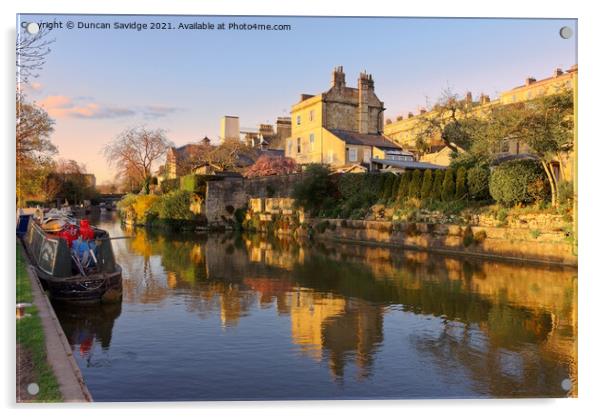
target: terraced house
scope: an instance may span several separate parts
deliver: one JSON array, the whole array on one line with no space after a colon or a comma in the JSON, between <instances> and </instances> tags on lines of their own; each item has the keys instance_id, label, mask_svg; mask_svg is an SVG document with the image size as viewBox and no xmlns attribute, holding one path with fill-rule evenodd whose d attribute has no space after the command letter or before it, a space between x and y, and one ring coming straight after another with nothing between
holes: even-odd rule
<instances>
[{"instance_id":1,"label":"terraced house","mask_svg":"<svg viewBox=\"0 0 602 417\"><path fill-rule=\"evenodd\" d=\"M527 77L524 84L501 93L497 99L491 100L488 95L481 94L478 100L473 100L471 92L467 93L463 100L464 105L468 106L471 112L478 114L490 106L495 106L527 101L537 97L555 94L564 89L574 90L579 68L575 65L567 70L555 69L550 77L538 80L532 77ZM391 140L401 145L405 149L415 153L416 155L420 154L416 148L417 138L421 128L421 120L432 116L433 110L420 109L417 114L409 113L405 116L398 116L395 121L387 121L384 127L384 135ZM431 137L429 144L429 148L427 152L420 155L420 161L440 165L449 165L451 158L451 152L438 137ZM498 157L502 159L509 159L529 155L528 147L516 140L509 139L502 144ZM573 153L568 153L559 159L553 169L557 178L562 177L561 172L564 172L565 179L571 179L573 175Z\"/></svg>"},{"instance_id":2,"label":"terraced house","mask_svg":"<svg viewBox=\"0 0 602 417\"><path fill-rule=\"evenodd\" d=\"M360 74L356 88L346 86L344 68L340 66L333 70L330 90L317 95L302 94L299 102L292 107L291 118L292 125L291 137L286 140L285 154L300 164L317 163L327 163L336 168L366 170L371 169L374 160L413 158L411 154L404 153L399 145L382 135L384 103L377 98L374 89L374 81L371 75L364 72Z\"/></svg>"}]
</instances>

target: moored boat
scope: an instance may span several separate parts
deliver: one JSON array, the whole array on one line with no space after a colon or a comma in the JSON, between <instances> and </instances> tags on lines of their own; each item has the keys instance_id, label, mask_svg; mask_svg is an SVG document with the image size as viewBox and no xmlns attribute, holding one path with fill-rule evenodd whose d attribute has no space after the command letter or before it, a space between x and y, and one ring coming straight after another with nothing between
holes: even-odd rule
<instances>
[{"instance_id":1,"label":"moored boat","mask_svg":"<svg viewBox=\"0 0 602 417\"><path fill-rule=\"evenodd\" d=\"M68 302L113 302L122 300L122 276L121 267L116 263L109 234L104 230L91 227L86 219L78 221L66 217L62 219L53 219L51 225L30 219L27 224L27 231L21 238L30 262L35 269L38 277L53 300Z\"/></svg>"}]
</instances>

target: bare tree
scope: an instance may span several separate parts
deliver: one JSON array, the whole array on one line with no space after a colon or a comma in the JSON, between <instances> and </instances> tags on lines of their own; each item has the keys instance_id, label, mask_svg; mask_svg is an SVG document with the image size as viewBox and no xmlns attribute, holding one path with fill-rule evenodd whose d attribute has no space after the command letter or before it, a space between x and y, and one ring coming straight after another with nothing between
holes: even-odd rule
<instances>
[{"instance_id":1,"label":"bare tree","mask_svg":"<svg viewBox=\"0 0 602 417\"><path fill-rule=\"evenodd\" d=\"M433 141L440 140L443 144L454 152L458 152L458 146L462 146L466 139L466 135L462 128L463 124L459 121L468 119L472 114L472 103L461 99L449 89L443 91L442 95L435 105L431 108L429 112L420 116L420 121L417 126L417 148L423 151L427 149Z\"/></svg>"},{"instance_id":2,"label":"bare tree","mask_svg":"<svg viewBox=\"0 0 602 417\"><path fill-rule=\"evenodd\" d=\"M136 127L127 129L117 136L115 140L111 142L105 147L104 152L105 157L111 166L117 167L119 176L136 181L139 183L143 183L145 192L149 192L153 164L165 155L170 143L166 137L164 130L160 129L150 130L144 127Z\"/></svg>"},{"instance_id":3,"label":"bare tree","mask_svg":"<svg viewBox=\"0 0 602 417\"><path fill-rule=\"evenodd\" d=\"M51 51L50 46L54 41L54 39L47 39L48 29L42 28L39 32L33 35L24 30L17 31L16 50L16 61L17 79L18 85L21 83L28 83L30 78L37 78L41 69L46 62L46 57Z\"/></svg>"}]
</instances>

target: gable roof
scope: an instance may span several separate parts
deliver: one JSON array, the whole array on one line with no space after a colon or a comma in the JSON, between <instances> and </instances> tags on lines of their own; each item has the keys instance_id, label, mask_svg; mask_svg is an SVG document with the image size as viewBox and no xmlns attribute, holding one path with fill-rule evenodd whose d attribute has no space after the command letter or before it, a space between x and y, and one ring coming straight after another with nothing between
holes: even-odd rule
<instances>
[{"instance_id":1,"label":"gable roof","mask_svg":"<svg viewBox=\"0 0 602 417\"><path fill-rule=\"evenodd\" d=\"M345 142L345 143L355 145L372 146L385 149L401 149L401 146L381 135L375 134L364 134L352 131L336 129L326 129L331 133Z\"/></svg>"}]
</instances>

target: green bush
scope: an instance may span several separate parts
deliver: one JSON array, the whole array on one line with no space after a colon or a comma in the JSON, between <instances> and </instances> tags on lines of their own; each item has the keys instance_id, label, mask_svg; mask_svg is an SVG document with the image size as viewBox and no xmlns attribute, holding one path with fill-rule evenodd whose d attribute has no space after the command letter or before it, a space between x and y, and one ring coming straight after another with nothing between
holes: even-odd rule
<instances>
[{"instance_id":1,"label":"green bush","mask_svg":"<svg viewBox=\"0 0 602 417\"><path fill-rule=\"evenodd\" d=\"M390 201L394 201L397 200L398 196L401 179L401 175L396 175L393 184L391 192Z\"/></svg>"},{"instance_id":2,"label":"green bush","mask_svg":"<svg viewBox=\"0 0 602 417\"><path fill-rule=\"evenodd\" d=\"M311 215L316 215L321 212L334 208L338 190L328 166L320 164L309 164L306 169L303 178L295 186L293 192L293 197L298 205L309 211Z\"/></svg>"},{"instance_id":3,"label":"green bush","mask_svg":"<svg viewBox=\"0 0 602 417\"><path fill-rule=\"evenodd\" d=\"M442 186L441 195L441 201L448 202L454 200L455 195L456 187L454 180L454 172L450 169L445 170L445 174Z\"/></svg>"},{"instance_id":4,"label":"green bush","mask_svg":"<svg viewBox=\"0 0 602 417\"><path fill-rule=\"evenodd\" d=\"M393 187L395 180L396 176L394 174L390 173L386 173L385 175L384 173L384 183L381 194L381 198L386 201L390 199L393 192Z\"/></svg>"},{"instance_id":5,"label":"green bush","mask_svg":"<svg viewBox=\"0 0 602 417\"><path fill-rule=\"evenodd\" d=\"M409 198L419 198L420 196L420 191L422 184L422 172L419 170L414 170L412 173L412 177L409 188L408 195Z\"/></svg>"},{"instance_id":6,"label":"green bush","mask_svg":"<svg viewBox=\"0 0 602 417\"><path fill-rule=\"evenodd\" d=\"M431 170L426 170L424 174L421 188L420 195L421 199L425 200L430 198L433 182L433 175Z\"/></svg>"},{"instance_id":7,"label":"green bush","mask_svg":"<svg viewBox=\"0 0 602 417\"><path fill-rule=\"evenodd\" d=\"M462 166L457 170L456 181L456 186L455 199L459 200L461 199L465 199L467 196L466 173L466 169Z\"/></svg>"},{"instance_id":8,"label":"green bush","mask_svg":"<svg viewBox=\"0 0 602 417\"><path fill-rule=\"evenodd\" d=\"M193 174L180 177L179 189L182 190L192 192L204 192L205 182L204 177L199 175Z\"/></svg>"},{"instance_id":9,"label":"green bush","mask_svg":"<svg viewBox=\"0 0 602 417\"><path fill-rule=\"evenodd\" d=\"M573 182L567 181L561 181L558 185L558 200L559 204L563 205L570 204L574 198L573 193L574 193L573 186Z\"/></svg>"},{"instance_id":10,"label":"green bush","mask_svg":"<svg viewBox=\"0 0 602 417\"><path fill-rule=\"evenodd\" d=\"M490 198L489 191L489 182L490 172L488 168L484 167L477 167L479 166L468 169L467 174L468 192L471 199L476 200L487 200Z\"/></svg>"},{"instance_id":11,"label":"green bush","mask_svg":"<svg viewBox=\"0 0 602 417\"><path fill-rule=\"evenodd\" d=\"M398 195L398 200L401 201L405 200L408 196L410 184L411 183L412 173L411 171L406 171L401 175L400 186L399 184Z\"/></svg>"},{"instance_id":12,"label":"green bush","mask_svg":"<svg viewBox=\"0 0 602 417\"><path fill-rule=\"evenodd\" d=\"M167 193L178 189L180 185L180 181L177 177L176 179L167 179L162 181L160 186L162 193Z\"/></svg>"},{"instance_id":13,"label":"green bush","mask_svg":"<svg viewBox=\"0 0 602 417\"><path fill-rule=\"evenodd\" d=\"M430 199L434 201L439 201L441 200L441 196L442 186L444 178L444 171L442 170L437 170L435 173L432 187L430 195Z\"/></svg>"},{"instance_id":14,"label":"green bush","mask_svg":"<svg viewBox=\"0 0 602 417\"><path fill-rule=\"evenodd\" d=\"M191 220L194 218L194 214L190 210L191 199L193 194L192 192L181 190L173 191L162 196L158 203L158 210L159 218L167 220Z\"/></svg>"},{"instance_id":15,"label":"green bush","mask_svg":"<svg viewBox=\"0 0 602 417\"><path fill-rule=\"evenodd\" d=\"M492 172L489 184L489 190L492 197L499 203L506 206L510 206L524 204L529 204L546 200L549 194L549 188L546 176L540 164L532 160L517 160L506 162L500 165Z\"/></svg>"}]
</instances>

